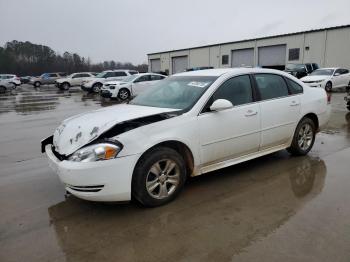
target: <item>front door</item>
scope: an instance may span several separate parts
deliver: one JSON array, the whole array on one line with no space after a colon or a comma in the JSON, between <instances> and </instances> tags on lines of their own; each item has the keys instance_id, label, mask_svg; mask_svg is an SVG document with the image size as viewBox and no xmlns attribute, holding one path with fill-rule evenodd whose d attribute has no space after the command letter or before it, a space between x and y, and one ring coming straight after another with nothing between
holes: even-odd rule
<instances>
[{"instance_id":1,"label":"front door","mask_svg":"<svg viewBox=\"0 0 350 262\"><path fill-rule=\"evenodd\" d=\"M250 79L249 75L243 75L231 78L222 84L211 97L198 118L199 125L201 165L207 165L213 163L235 158L244 155L258 151L260 142L260 118L259 105L254 102ZM229 101L233 104L232 108L217 112L209 110L211 105L216 99L225 99Z\"/></svg>"}]
</instances>

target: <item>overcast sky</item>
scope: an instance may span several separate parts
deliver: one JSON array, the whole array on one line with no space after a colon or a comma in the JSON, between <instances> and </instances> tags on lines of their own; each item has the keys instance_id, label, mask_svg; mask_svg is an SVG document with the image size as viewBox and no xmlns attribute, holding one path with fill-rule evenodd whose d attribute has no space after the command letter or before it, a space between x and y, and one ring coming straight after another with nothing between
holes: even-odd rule
<instances>
[{"instance_id":1,"label":"overcast sky","mask_svg":"<svg viewBox=\"0 0 350 262\"><path fill-rule=\"evenodd\" d=\"M244 39L279 34L346 24L350 24L350 0L295 0L291 1L277 0L248 0L242 1L226 0L76 0L0 0L0 45L12 40L28 41L49 46L60 53L64 51L76 52L83 56L90 57L94 63L106 60L113 60L125 62L141 63L147 61L147 53Z\"/></svg>"}]
</instances>

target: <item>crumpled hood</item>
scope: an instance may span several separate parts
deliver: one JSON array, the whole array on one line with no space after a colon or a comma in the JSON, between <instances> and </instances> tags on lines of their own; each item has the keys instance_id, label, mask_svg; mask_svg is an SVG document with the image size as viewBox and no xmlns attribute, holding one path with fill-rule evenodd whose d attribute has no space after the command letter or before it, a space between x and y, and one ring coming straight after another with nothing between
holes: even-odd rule
<instances>
[{"instance_id":1,"label":"crumpled hood","mask_svg":"<svg viewBox=\"0 0 350 262\"><path fill-rule=\"evenodd\" d=\"M53 138L53 143L57 152L63 155L70 155L83 146L89 143L117 124L125 121L158 114L163 113L177 111L176 109L159 108L124 104L122 104L85 113L64 120L59 127L55 130Z\"/></svg>"},{"instance_id":2,"label":"crumpled hood","mask_svg":"<svg viewBox=\"0 0 350 262\"><path fill-rule=\"evenodd\" d=\"M306 76L300 79L302 81L314 81L325 80L330 77L326 75L308 75L310 76Z\"/></svg>"}]
</instances>

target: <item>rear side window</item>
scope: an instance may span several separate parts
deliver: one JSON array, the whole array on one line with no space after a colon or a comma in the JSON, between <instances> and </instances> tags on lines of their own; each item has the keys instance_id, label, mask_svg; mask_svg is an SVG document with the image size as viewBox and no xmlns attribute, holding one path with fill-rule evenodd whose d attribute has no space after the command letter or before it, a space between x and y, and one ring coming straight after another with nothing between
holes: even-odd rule
<instances>
[{"instance_id":1,"label":"rear side window","mask_svg":"<svg viewBox=\"0 0 350 262\"><path fill-rule=\"evenodd\" d=\"M341 74L348 74L349 72L350 71L346 69L342 69Z\"/></svg>"},{"instance_id":2,"label":"rear side window","mask_svg":"<svg viewBox=\"0 0 350 262\"><path fill-rule=\"evenodd\" d=\"M285 78L289 86L290 92L291 90L291 94L296 94L303 93L303 89L301 85L300 85L294 81L286 77L287 78Z\"/></svg>"},{"instance_id":3,"label":"rear side window","mask_svg":"<svg viewBox=\"0 0 350 262\"><path fill-rule=\"evenodd\" d=\"M282 76L271 74L256 74L255 77L257 85L257 87L260 93L261 99L264 100L276 98L281 97L288 96L288 88L285 81Z\"/></svg>"},{"instance_id":4,"label":"rear side window","mask_svg":"<svg viewBox=\"0 0 350 262\"><path fill-rule=\"evenodd\" d=\"M250 77L247 75L242 75L244 76L239 76L232 78L228 80L219 87L214 94L211 100L213 102L218 99L224 99L228 100L235 106L250 103L253 101L252 90L251 86Z\"/></svg>"},{"instance_id":5,"label":"rear side window","mask_svg":"<svg viewBox=\"0 0 350 262\"><path fill-rule=\"evenodd\" d=\"M151 75L151 81L160 80L161 80L165 77L158 75Z\"/></svg>"},{"instance_id":6,"label":"rear side window","mask_svg":"<svg viewBox=\"0 0 350 262\"><path fill-rule=\"evenodd\" d=\"M50 72L49 77L57 77L57 74L53 73L51 73Z\"/></svg>"},{"instance_id":7,"label":"rear side window","mask_svg":"<svg viewBox=\"0 0 350 262\"><path fill-rule=\"evenodd\" d=\"M123 76L127 76L126 72L125 72L119 71L121 72L114 72L114 75L117 77Z\"/></svg>"}]
</instances>

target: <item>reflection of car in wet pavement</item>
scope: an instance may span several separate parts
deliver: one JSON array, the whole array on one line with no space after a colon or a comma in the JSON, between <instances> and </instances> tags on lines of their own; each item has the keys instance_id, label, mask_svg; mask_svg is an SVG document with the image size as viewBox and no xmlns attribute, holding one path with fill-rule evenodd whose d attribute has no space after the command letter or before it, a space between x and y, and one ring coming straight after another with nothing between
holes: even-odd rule
<instances>
[{"instance_id":1,"label":"reflection of car in wet pavement","mask_svg":"<svg viewBox=\"0 0 350 262\"><path fill-rule=\"evenodd\" d=\"M126 261L140 258L144 261L157 261L157 247L170 245L172 248L162 248L160 257L172 257L177 261L190 257L195 261L217 261L219 249L221 257L231 257L239 250L243 250L254 242L272 233L292 219L302 208L323 190L327 170L324 162L307 156L293 159L283 158L280 153L254 160L250 163L232 167L219 171L220 176L215 179L211 176L199 177L186 187L190 193L184 195L173 207L167 206L161 209L151 209L145 212L135 206L115 205L103 205L80 201L74 198L70 198L49 208L48 212L60 246L68 261L74 261L83 254L97 261L102 260L105 256L117 258L121 261ZM202 196L193 199L195 194L200 195ZM204 252L210 254L203 258ZM222 192L217 191L218 187L222 188Z\"/></svg>"},{"instance_id":2,"label":"reflection of car in wet pavement","mask_svg":"<svg viewBox=\"0 0 350 262\"><path fill-rule=\"evenodd\" d=\"M42 152L47 154L50 165L59 176L67 191L83 199L97 201L127 201L133 197L146 206L157 206L170 202L179 194L185 183L187 177L199 175L281 150L286 149L293 155L306 155L311 149L314 143L316 133L329 121L330 107L325 90L310 88L288 74L275 70L241 68L195 71L174 75L161 81L149 92L141 93L127 105L121 105L80 115L63 121L53 134L42 142ZM118 176L113 174L118 167ZM259 99L252 95L259 94ZM255 82L256 86L251 84L251 80Z\"/></svg>"}]
</instances>

